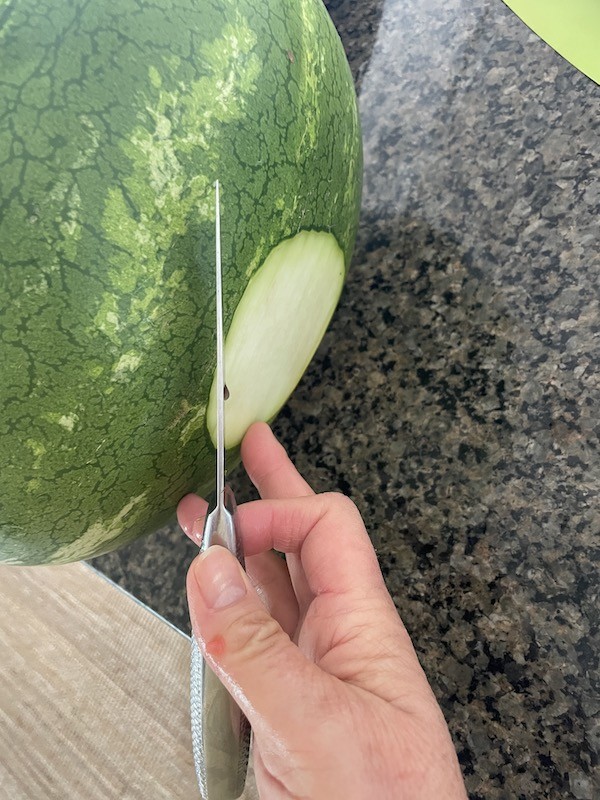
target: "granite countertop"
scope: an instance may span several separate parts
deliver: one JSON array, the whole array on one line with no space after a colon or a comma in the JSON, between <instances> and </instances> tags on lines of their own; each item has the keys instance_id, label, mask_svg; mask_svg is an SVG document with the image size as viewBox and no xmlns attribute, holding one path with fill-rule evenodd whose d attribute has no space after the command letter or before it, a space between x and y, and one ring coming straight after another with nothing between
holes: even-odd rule
<instances>
[{"instance_id":1,"label":"granite countertop","mask_svg":"<svg viewBox=\"0 0 600 800\"><path fill-rule=\"evenodd\" d=\"M364 515L388 585L450 724L471 798L598 798L600 787L596 766L600 739L598 676L598 611L600 343L598 216L600 211L600 89L540 41L499 0L424 2L332 0L328 5L346 47L358 87L365 145L365 185L362 222L351 274L335 318L310 369L273 427L316 490L338 489L352 496ZM188 626L184 589L185 569L197 551L174 525L120 551L94 560L94 564L181 628ZM255 496L240 469L232 477L240 500Z\"/></svg>"}]
</instances>

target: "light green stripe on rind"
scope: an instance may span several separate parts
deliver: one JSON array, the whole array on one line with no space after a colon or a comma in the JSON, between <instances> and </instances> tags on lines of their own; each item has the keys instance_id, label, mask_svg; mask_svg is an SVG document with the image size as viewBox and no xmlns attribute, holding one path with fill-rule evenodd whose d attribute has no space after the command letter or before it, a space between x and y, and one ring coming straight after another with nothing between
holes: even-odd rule
<instances>
[{"instance_id":1,"label":"light green stripe on rind","mask_svg":"<svg viewBox=\"0 0 600 800\"><path fill-rule=\"evenodd\" d=\"M115 516L112 520L102 523L94 523L75 541L62 546L52 553L50 563L64 563L79 559L82 552L94 553L105 549L112 544L114 540L120 537L125 523L131 524L132 520L144 512L143 503L147 502L147 493L143 493L131 499Z\"/></svg>"}]
</instances>

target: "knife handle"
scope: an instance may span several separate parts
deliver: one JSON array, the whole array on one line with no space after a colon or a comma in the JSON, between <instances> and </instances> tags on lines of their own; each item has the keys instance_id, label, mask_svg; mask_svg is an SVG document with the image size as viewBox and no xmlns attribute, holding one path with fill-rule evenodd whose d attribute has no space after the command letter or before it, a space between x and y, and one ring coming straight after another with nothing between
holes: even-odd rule
<instances>
[{"instance_id":1,"label":"knife handle","mask_svg":"<svg viewBox=\"0 0 600 800\"><path fill-rule=\"evenodd\" d=\"M203 658L196 639L192 637L190 700L192 739L195 768L201 794L204 800L234 800L242 794L246 777L249 756L251 729L247 719L224 686ZM201 553L214 544L224 546L236 555L242 567L244 567L243 548L235 527L235 499L230 487L225 485L224 502L216 507L206 518L201 548Z\"/></svg>"}]
</instances>

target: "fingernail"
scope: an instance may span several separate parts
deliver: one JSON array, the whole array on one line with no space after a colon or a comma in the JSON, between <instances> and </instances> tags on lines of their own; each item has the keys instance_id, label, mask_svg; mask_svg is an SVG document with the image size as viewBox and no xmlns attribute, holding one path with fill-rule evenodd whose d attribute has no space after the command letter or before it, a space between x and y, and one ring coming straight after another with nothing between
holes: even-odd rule
<instances>
[{"instance_id":1,"label":"fingernail","mask_svg":"<svg viewBox=\"0 0 600 800\"><path fill-rule=\"evenodd\" d=\"M204 531L204 524L206 517L204 516L195 518L193 522L191 529L189 531L185 530L184 531L189 537L193 541L200 546L201 545Z\"/></svg>"},{"instance_id":2,"label":"fingernail","mask_svg":"<svg viewBox=\"0 0 600 800\"><path fill-rule=\"evenodd\" d=\"M243 578L241 568L235 557L225 548L214 544L204 553L199 556L194 563L194 575L203 599L207 607L214 609L223 609L236 603L246 595L246 585Z\"/></svg>"}]
</instances>

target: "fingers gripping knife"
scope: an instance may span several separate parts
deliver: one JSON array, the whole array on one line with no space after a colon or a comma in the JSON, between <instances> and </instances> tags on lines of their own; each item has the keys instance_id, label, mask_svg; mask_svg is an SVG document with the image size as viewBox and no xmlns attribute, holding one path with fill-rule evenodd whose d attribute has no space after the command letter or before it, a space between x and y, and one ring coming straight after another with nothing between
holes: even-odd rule
<instances>
[{"instance_id":1,"label":"fingers gripping knife","mask_svg":"<svg viewBox=\"0 0 600 800\"><path fill-rule=\"evenodd\" d=\"M250 741L250 727L248 721L226 689L203 658L196 639L192 636L191 679L191 719L193 750L196 772L203 800L233 800L242 794L247 771ZM216 219L216 275L217 365L216 380L217 404L216 497L214 506L206 518L200 552L215 544L225 547L235 554L243 567L244 563L242 548L235 526L235 501L232 491L225 483L224 409L225 393L223 335L222 281L220 235L220 209L219 186L218 180L215 185Z\"/></svg>"}]
</instances>

